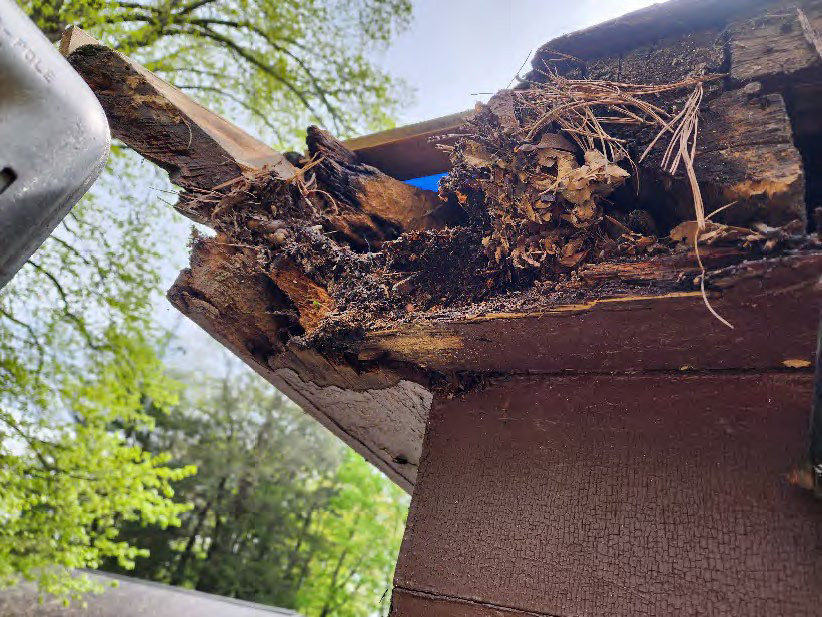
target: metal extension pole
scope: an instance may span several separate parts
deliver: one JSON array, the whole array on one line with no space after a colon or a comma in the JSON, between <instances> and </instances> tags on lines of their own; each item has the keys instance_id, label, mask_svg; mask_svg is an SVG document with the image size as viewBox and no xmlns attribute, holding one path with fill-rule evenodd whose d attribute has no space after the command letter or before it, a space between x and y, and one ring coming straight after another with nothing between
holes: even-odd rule
<instances>
[{"instance_id":1,"label":"metal extension pole","mask_svg":"<svg viewBox=\"0 0 822 617\"><path fill-rule=\"evenodd\" d=\"M0 0L0 289L6 284L95 181L107 159L110 137L107 121L99 102L86 84L13 0Z\"/></svg>"}]
</instances>

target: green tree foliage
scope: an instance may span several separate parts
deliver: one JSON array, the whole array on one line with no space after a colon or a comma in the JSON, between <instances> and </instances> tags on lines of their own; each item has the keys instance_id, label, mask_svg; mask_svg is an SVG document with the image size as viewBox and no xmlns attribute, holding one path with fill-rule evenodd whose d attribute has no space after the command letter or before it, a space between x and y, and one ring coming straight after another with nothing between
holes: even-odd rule
<instances>
[{"instance_id":1,"label":"green tree foliage","mask_svg":"<svg viewBox=\"0 0 822 617\"><path fill-rule=\"evenodd\" d=\"M125 568L146 549L154 550L159 570L151 576L198 585L202 564L232 564L236 524L245 524L244 507L291 514L270 521L262 541L272 544L317 507L312 500L330 499L335 464L323 466L321 451L305 449L318 457L310 477L301 472L255 479L242 490L225 479L218 507L200 497L209 493L201 484L220 480L209 469L223 464L222 453L212 440L209 452L193 453L190 461L179 455L175 442L158 448L154 425L174 420L164 413L176 404L180 384L168 378L160 356L166 335L153 319L160 301L160 273L180 268L175 259L184 240L179 217L163 204L169 181L149 164L115 146L113 158L91 197L79 205L0 296L0 587L20 576L39 581L43 590L61 593L83 590L88 584L64 575L69 568L98 566L102 559ZM410 0L105 0L19 0L21 4L54 41L68 23L79 24L106 43L132 55L172 83L255 130L278 147L297 145L308 122L321 123L341 135L385 127L404 96L403 90L368 59L410 20ZM185 550L198 516L208 525L217 526L214 543ZM185 499L169 499L194 460L206 467L202 480L188 479L184 485L194 509L188 512ZM149 531L181 521L186 525L176 544L156 539ZM282 587L295 598L300 589L272 578L273 568L255 582L273 595ZM314 544L300 543L295 564L278 572L304 575L303 555ZM240 589L244 581L234 581L228 593L263 598L262 591ZM146 542L139 542L139 529L146 529ZM228 504L237 504L237 523ZM195 429L180 427L180 435Z\"/></svg>"},{"instance_id":2,"label":"green tree foliage","mask_svg":"<svg viewBox=\"0 0 822 617\"><path fill-rule=\"evenodd\" d=\"M136 58L176 86L211 104L223 103L236 116L245 115L279 146L297 146L307 124L318 123L343 137L389 126L398 106L406 97L403 86L380 70L370 59L411 21L411 0L147 0L127 1L73 0L25 0L24 5L51 39L56 39L67 24L78 24L108 44Z\"/></svg>"},{"instance_id":3,"label":"green tree foliage","mask_svg":"<svg viewBox=\"0 0 822 617\"><path fill-rule=\"evenodd\" d=\"M112 185L103 182L81 208L76 209L0 295L0 586L14 582L19 576L38 581L43 592L66 593L87 589L87 580L65 576L66 569L97 566L103 558L115 558L127 566L141 551L118 538L116 523L128 519L173 526L187 507L171 500L172 482L192 473L191 467L170 468L165 454L147 454L129 438L135 430L149 430L155 420L146 412L148 405L160 411L176 402L178 386L166 376L154 346L159 334L150 321L158 274L150 269L157 248L149 233L155 228L151 208L136 206L117 215L99 205ZM126 162L116 155L111 164L116 169Z\"/></svg>"},{"instance_id":4,"label":"green tree foliage","mask_svg":"<svg viewBox=\"0 0 822 617\"><path fill-rule=\"evenodd\" d=\"M391 588L394 566L400 546L407 509L407 498L398 487L390 483L368 463L353 451L349 451L343 464L339 468L333 482L335 490L326 510L317 519L313 531L321 539L308 562L309 575L298 591L297 606L302 613L310 617L359 617L387 611L387 591Z\"/></svg>"},{"instance_id":5,"label":"green tree foliage","mask_svg":"<svg viewBox=\"0 0 822 617\"><path fill-rule=\"evenodd\" d=\"M157 429L142 436L145 448L174 452L175 458L198 464L198 475L176 483L177 499L195 504L178 529L125 523L123 532L135 545L150 548L150 555L137 559L135 573L140 577L193 587L203 591L296 609L310 617L344 617L374 614L390 582L400 542L407 504L406 496L358 455L348 451L332 436L254 374L229 373L220 381L200 383L197 397L184 400L173 415L158 417Z\"/></svg>"}]
</instances>

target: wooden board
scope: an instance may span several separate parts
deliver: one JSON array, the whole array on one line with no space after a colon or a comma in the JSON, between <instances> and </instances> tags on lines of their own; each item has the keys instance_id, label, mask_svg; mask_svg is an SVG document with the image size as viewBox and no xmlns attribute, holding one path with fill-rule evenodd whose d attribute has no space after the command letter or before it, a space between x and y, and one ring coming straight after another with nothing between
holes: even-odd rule
<instances>
[{"instance_id":1,"label":"wooden board","mask_svg":"<svg viewBox=\"0 0 822 617\"><path fill-rule=\"evenodd\" d=\"M672 265L666 271L663 261L634 264L620 268L604 265L592 268L590 274L601 285L608 279L634 282L633 291L580 298L577 302L552 302L531 311L466 315L461 317L421 318L400 326L369 331L360 352L367 358L386 353L384 360L422 366L446 374L456 371L513 373L532 372L627 372L643 370L694 370L711 369L764 370L782 367L790 360L813 361L815 334L821 303L819 282L822 271L822 254L745 263L713 278L709 298L713 307L736 327L732 331L720 323L705 307L699 290L653 293L653 286L675 281L687 268ZM699 273L692 270L684 277L690 280Z\"/></svg>"},{"instance_id":2,"label":"wooden board","mask_svg":"<svg viewBox=\"0 0 822 617\"><path fill-rule=\"evenodd\" d=\"M676 616L817 617L822 605L822 504L787 481L787 473L804 458L812 375L729 373L683 377L666 373L629 376L519 377L489 383L485 389L452 399L437 398L431 411L422 459L396 575L392 617L503 617L538 616L643 617Z\"/></svg>"},{"instance_id":3,"label":"wooden board","mask_svg":"<svg viewBox=\"0 0 822 617\"><path fill-rule=\"evenodd\" d=\"M750 19L738 20L728 27L731 68L730 77L741 83L756 81L763 82L767 85L783 85L790 80L804 80L803 73L820 69L822 65L822 57L813 40L816 35L807 30L813 29L822 8L822 3L808 1L782 9L764 12Z\"/></svg>"},{"instance_id":4,"label":"wooden board","mask_svg":"<svg viewBox=\"0 0 822 617\"><path fill-rule=\"evenodd\" d=\"M209 189L246 171L266 166L284 178L291 177L295 170L284 156L208 109L127 57L107 48L104 59L95 54L75 54L83 46L99 46L98 42L74 25L65 32L59 50L67 57L73 54L73 64L104 104L113 135L171 173L174 181L183 186ZM136 122L130 111L131 98L138 90L145 98L142 103L144 115L142 122ZM173 135L178 143L177 149L151 147L158 131ZM89 62L106 64L107 73L98 73L85 69ZM216 161L222 161L222 171L215 174Z\"/></svg>"},{"instance_id":5,"label":"wooden board","mask_svg":"<svg viewBox=\"0 0 822 617\"><path fill-rule=\"evenodd\" d=\"M628 52L634 49L676 37L689 35L704 30L724 27L731 18L741 14L755 12L765 7L779 5L772 0L668 0L627 14L607 22L555 38L539 48L531 62L535 72L528 75L528 79L540 79L537 71L545 69L545 63L557 57L557 52L575 57L585 61Z\"/></svg>"},{"instance_id":6,"label":"wooden board","mask_svg":"<svg viewBox=\"0 0 822 617\"><path fill-rule=\"evenodd\" d=\"M347 147L355 152L361 162L371 165L396 178L405 180L447 172L451 167L449 156L435 146L453 144L455 140L452 135L457 132L460 126L473 112L465 111L423 122L409 125L349 140L344 142Z\"/></svg>"},{"instance_id":7,"label":"wooden board","mask_svg":"<svg viewBox=\"0 0 822 617\"><path fill-rule=\"evenodd\" d=\"M182 272L167 295L173 305L333 433L410 493L415 480L425 423L432 396L428 390L406 376L387 368L356 372L351 366L331 362L311 350L286 348L281 341L282 323L275 314L287 302L257 265L253 252L213 242L202 242L194 248L191 268Z\"/></svg>"}]
</instances>

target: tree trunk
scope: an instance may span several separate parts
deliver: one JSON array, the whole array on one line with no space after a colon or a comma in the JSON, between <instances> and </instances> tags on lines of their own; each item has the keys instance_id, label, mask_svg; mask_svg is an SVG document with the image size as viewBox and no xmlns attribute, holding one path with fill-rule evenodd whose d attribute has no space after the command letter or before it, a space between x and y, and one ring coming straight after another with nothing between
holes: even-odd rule
<instances>
[{"instance_id":1,"label":"tree trunk","mask_svg":"<svg viewBox=\"0 0 822 617\"><path fill-rule=\"evenodd\" d=\"M198 514L197 520L187 541L184 550L178 558L174 573L170 581L170 585L179 586L184 582L186 569L193 552L194 546L204 524L206 518L211 508L211 502L208 500Z\"/></svg>"},{"instance_id":2,"label":"tree trunk","mask_svg":"<svg viewBox=\"0 0 822 617\"><path fill-rule=\"evenodd\" d=\"M196 582L195 589L202 591L209 591L213 589L213 585L214 579L212 571L215 567L221 547L222 521L221 509L226 485L229 478L223 477L218 485L217 492L214 502L214 509L215 523L210 535L211 541L204 561L200 564L198 577Z\"/></svg>"}]
</instances>

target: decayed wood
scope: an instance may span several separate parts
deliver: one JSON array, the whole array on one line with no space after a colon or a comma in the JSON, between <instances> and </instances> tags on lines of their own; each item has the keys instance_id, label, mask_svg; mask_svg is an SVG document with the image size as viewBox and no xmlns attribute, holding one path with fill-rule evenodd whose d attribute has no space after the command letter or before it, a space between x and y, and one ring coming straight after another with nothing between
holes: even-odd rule
<instances>
[{"instance_id":1,"label":"decayed wood","mask_svg":"<svg viewBox=\"0 0 822 617\"><path fill-rule=\"evenodd\" d=\"M540 79L538 71L544 70L546 62L552 62L557 56L557 52L578 58L584 61L622 53L660 41L712 28L722 28L730 17L776 3L768 0L670 0L625 15L613 20L555 38L538 49L531 64L535 71L529 74L528 79Z\"/></svg>"},{"instance_id":2,"label":"decayed wood","mask_svg":"<svg viewBox=\"0 0 822 617\"><path fill-rule=\"evenodd\" d=\"M403 323L367 323L347 333L344 315L335 315L337 294L326 285L328 263L312 262L303 255L277 250L297 227L319 212L320 230L316 235L368 254L405 231L436 229L449 222L450 212L430 193L414 189L371 166L361 152L393 143L389 140L343 144L319 129L309 129L307 158L284 173L260 174L260 167L234 156L213 121L191 112L193 102L176 98L127 59L100 46L80 46L69 57L101 99L119 136L140 153L171 170L192 197L200 189L229 194L232 182L243 175L261 195L261 210L251 216L242 208L224 215L202 205L199 218L221 231L216 239L197 242L190 265L169 293L172 303L406 489L413 487L432 387L453 373L478 372L478 380L491 373L631 372L645 370L772 370L809 361L818 302L815 286L822 266L818 253L804 253L739 265L740 253L712 250L703 255L708 269L737 266L707 279L712 306L737 327L728 331L707 312L693 280L699 272L691 256L657 257L629 263L591 265L578 272L575 282L533 304L476 313L472 308L418 314L412 305ZM782 213L782 221L802 215L803 174L781 96L732 83L733 88L706 105L697 162L709 203L717 206L738 198L740 211L760 205ZM706 31L675 40L670 57L652 50L624 54L618 74L641 80L639 57L644 53L653 67L674 66L685 75L694 61L710 68L723 61L722 46L712 46L719 25L711 19ZM308 336L332 319L341 320L341 352L331 357L301 346ZM270 195L298 192L311 207L295 214L296 199L278 213ZM222 216L249 235L261 251L236 245ZM588 65L611 71L614 63L593 59ZM421 127L397 138L419 142ZM445 130L444 123L424 131ZM671 179L670 193L679 191Z\"/></svg>"},{"instance_id":3,"label":"decayed wood","mask_svg":"<svg viewBox=\"0 0 822 617\"><path fill-rule=\"evenodd\" d=\"M339 230L352 240L365 237L369 245L379 246L382 241L396 238L401 232L441 227L444 222L442 204L435 193L419 189L391 177L374 168L360 162L356 154L327 132L312 126L308 131L307 142L309 156L320 161L314 170L324 191L349 204L354 205L363 216L355 218L349 213L339 220Z\"/></svg>"},{"instance_id":4,"label":"decayed wood","mask_svg":"<svg viewBox=\"0 0 822 617\"><path fill-rule=\"evenodd\" d=\"M700 289L692 282L700 273L694 262L660 259L624 265L598 264L589 268L589 282L610 289L606 293L591 291L570 302L548 297L530 309L474 315L469 307L462 315L419 318L408 323L367 332L360 352L365 358L382 355L384 359L417 365L446 374L457 371L509 373L536 372L628 372L642 370L771 369L784 367L789 359L813 363L815 328L820 306L822 254L749 262L713 273L709 281L709 296L712 306L736 327L732 331L718 322L704 307Z\"/></svg>"},{"instance_id":5,"label":"decayed wood","mask_svg":"<svg viewBox=\"0 0 822 617\"><path fill-rule=\"evenodd\" d=\"M291 320L288 314L291 303L285 295L259 267L252 251L227 245L217 240L202 240L193 250L190 268L182 272L167 295L173 305L351 447L409 492L414 485L424 426L432 396L426 389L392 370L384 368L356 372L349 365L331 362L315 352L285 345Z\"/></svg>"},{"instance_id":6,"label":"decayed wood","mask_svg":"<svg viewBox=\"0 0 822 617\"><path fill-rule=\"evenodd\" d=\"M752 95L742 89L724 93L707 105L703 113L703 120L695 166L709 211L733 202L737 203L724 214L728 223L762 221L775 225L785 224L793 220L805 221L805 175L801 156L794 144L790 120L782 97L778 93L761 96ZM677 204L677 211L684 216L692 209L692 199Z\"/></svg>"},{"instance_id":7,"label":"decayed wood","mask_svg":"<svg viewBox=\"0 0 822 617\"><path fill-rule=\"evenodd\" d=\"M727 214L731 222L762 220L775 224L806 218L804 198L805 184L801 154L794 145L794 132L781 92L793 100L801 131L819 131L818 108L812 105L807 110L807 88L822 81L822 61L800 25L800 15L811 15L804 20L811 24L822 14L822 1L805 0L801 8L784 6L777 2L672 1L638 11L617 20L549 42L537 54L533 64L535 70L555 69L569 76L633 83L663 84L676 82L696 73L729 73L726 93L708 102L703 109L695 166L708 212L737 200L737 205ZM653 164L644 164L639 173L645 184L641 200L645 209L676 213L677 217L687 216L693 204L682 170L676 179L654 172ZM639 141L638 153L652 137L651 132ZM545 76L536 71L530 77L539 82ZM719 84L712 84L709 96L716 96ZM662 157L658 150L648 163ZM562 54L572 54L579 59L565 59ZM659 192L667 193L660 204ZM803 97L795 96L803 88Z\"/></svg>"},{"instance_id":8,"label":"decayed wood","mask_svg":"<svg viewBox=\"0 0 822 617\"><path fill-rule=\"evenodd\" d=\"M809 23L819 32L822 15L822 4L817 0L800 0L793 2L781 2L777 0L671 0L626 14L614 20L552 39L537 51L532 62L533 71L526 76L529 80L540 81L546 66L555 66L561 57L570 56L581 60L585 67L600 74L610 66L609 79L613 79L616 70L627 77L639 75L644 64L651 69L643 77L643 84L648 79L661 78L668 81L704 64L706 68L720 68L724 63L722 56L726 43L730 54L730 72L732 78L744 83L797 73L816 64L813 47L804 37L797 8L807 15ZM564 71L579 64L568 59L565 64L558 64ZM689 69L683 59L695 60ZM672 56L669 51L678 48L681 52ZM673 60L666 67L662 59Z\"/></svg>"},{"instance_id":9,"label":"decayed wood","mask_svg":"<svg viewBox=\"0 0 822 617\"><path fill-rule=\"evenodd\" d=\"M805 202L805 173L801 154L795 145L791 121L783 98L779 93L760 94L759 83L755 88L730 90L718 95L702 107L694 166L706 211L710 213L734 201L734 206L722 214L720 220L733 224L749 225L753 222L766 222L774 226L783 225L793 220L805 221L807 216ZM638 204L653 214L662 225L695 217L692 191L683 168L674 177L659 167L665 148L655 148L639 168ZM645 130L636 137L641 152L657 131Z\"/></svg>"},{"instance_id":10,"label":"decayed wood","mask_svg":"<svg viewBox=\"0 0 822 617\"><path fill-rule=\"evenodd\" d=\"M271 271L263 271L253 254L238 253L223 236L213 241L202 241L192 255L191 269L185 271L169 293L172 303L408 491L412 488L430 394L423 388L390 371L354 372L350 367L330 363L311 351L287 350L284 345L296 323L308 332L334 307L329 294L290 259L279 259ZM238 130L124 56L102 46L90 45L76 32L64 45L73 66L81 73L100 99L116 136L145 157L171 172L172 180L191 191L187 198L196 200L199 190L221 189L244 175L252 176L266 167L271 178L287 183L298 171L281 155L257 142L249 147L246 138L236 139ZM329 218L358 245L376 247L405 230L438 225L436 195L412 187L357 162L351 152L324 132L311 130L310 153L322 159L316 168L320 184L314 187L343 211ZM197 210L196 220L220 227L209 206ZM269 152L262 160L253 158L263 147ZM180 209L191 217L190 201Z\"/></svg>"},{"instance_id":11,"label":"decayed wood","mask_svg":"<svg viewBox=\"0 0 822 617\"><path fill-rule=\"evenodd\" d=\"M605 24L558 38L548 43L536 54L528 81L540 81L547 65L573 75L635 83L666 83L678 81L698 70L720 73L730 70L730 78L737 87L760 81L766 83L764 93L778 85L792 99L794 127L801 134L820 131L815 104L822 89L821 61L813 41L822 26L822 4L817 0L806 0L788 5L767 1L681 0L647 8ZM362 160L400 178L410 178L448 171L451 165L429 140L433 136L457 131L467 112L348 141L347 145L357 152ZM784 165L793 166L799 154L789 149L791 134L780 148L764 148L766 162L753 168L749 179L768 174L775 160L777 176ZM735 153L736 160L725 161L741 173L749 163L756 165L763 150L754 145L775 146L775 142L758 139L755 132L744 152ZM797 212L803 208L794 198L801 194L801 187L794 186L777 197L777 201L796 204ZM706 160L701 179L709 183L712 179ZM564 54L570 54L582 60L562 59ZM812 32L801 25L803 14ZM709 192L709 200L725 198Z\"/></svg>"},{"instance_id":12,"label":"decayed wood","mask_svg":"<svg viewBox=\"0 0 822 617\"><path fill-rule=\"evenodd\" d=\"M727 330L704 307L693 256L669 252L670 244L644 237L661 256L629 259L630 249L611 247L623 262L587 265L537 281L488 266L480 247L488 223L480 212L467 228L441 230L451 215L430 194L412 189L375 168L322 130L309 129L307 158L268 174L234 156L210 122L111 50L87 44L69 55L103 102L117 133L140 153L173 172L194 212L218 231L216 238L195 241L190 265L168 293L172 303L337 435L414 495L396 579L393 617L491 615L728 615L816 615L821 602L818 507L784 479L804 452L822 253L807 248L790 252L783 246L812 246L787 232L764 229L745 250L706 248L707 294L714 309L736 327ZM770 78L753 85L732 76L708 87L697 167L709 205L736 198L744 215L780 222L803 216L803 174L785 104ZM559 42L563 52L600 38L576 69L655 83L695 71L726 69L728 43L740 33L729 26L777 3L735 0L675 0L670 4ZM441 295L439 285L453 273L461 285L491 291L483 304L465 306L474 295ZM425 307L393 302L415 281L438 290ZM673 194L680 191L677 178L649 175ZM218 191L218 206L196 199L197 190ZM816 24L815 0L805 1L807 23ZM799 18L805 44L815 49L806 24ZM678 15L681 22L660 24L660 15Z\"/></svg>"},{"instance_id":13,"label":"decayed wood","mask_svg":"<svg viewBox=\"0 0 822 617\"><path fill-rule=\"evenodd\" d=\"M587 56L588 60L583 63L569 62L560 62L560 67L572 74L585 76L592 79L602 79L630 83L662 84L678 82L701 70L707 74L714 73L721 73L725 59L725 51L722 41L721 26L712 26L704 30L692 31L661 39L646 40L643 45L633 40L627 48L606 56Z\"/></svg>"},{"instance_id":14,"label":"decayed wood","mask_svg":"<svg viewBox=\"0 0 822 617\"><path fill-rule=\"evenodd\" d=\"M728 27L729 43L731 58L731 77L741 83L759 81L769 85L774 82L781 85L793 79L804 79L801 73L822 69L822 59L808 29L814 27L803 9L795 4L763 12L751 18L736 21ZM807 1L804 7L815 15L822 10L822 4Z\"/></svg>"},{"instance_id":15,"label":"decayed wood","mask_svg":"<svg viewBox=\"0 0 822 617\"><path fill-rule=\"evenodd\" d=\"M283 258L277 264L269 273L272 280L279 289L284 292L297 310L299 323L305 331L309 332L317 328L326 315L334 310L334 302L326 289L306 276L304 270L291 259Z\"/></svg>"},{"instance_id":16,"label":"decayed wood","mask_svg":"<svg viewBox=\"0 0 822 617\"><path fill-rule=\"evenodd\" d=\"M787 473L804 456L812 375L719 373L708 375L649 374L629 376L529 376L489 382L482 391L434 400L427 429L424 450L396 573L392 617L497 617L589 615L593 617L717 616L724 617L818 616L822 603L820 533L822 504L788 482Z\"/></svg>"},{"instance_id":17,"label":"decayed wood","mask_svg":"<svg viewBox=\"0 0 822 617\"><path fill-rule=\"evenodd\" d=\"M266 167L283 178L291 177L295 170L282 155L196 102L143 67L125 56L98 44L81 30L73 27L67 31L61 44L61 51L68 56L68 60L87 82L100 100L106 112L113 135L169 172L173 181L185 188L209 190L248 171Z\"/></svg>"},{"instance_id":18,"label":"decayed wood","mask_svg":"<svg viewBox=\"0 0 822 617\"><path fill-rule=\"evenodd\" d=\"M789 102L794 133L800 139L817 139L822 130L819 119L818 101L822 95L822 59L818 51L819 33L822 29L822 3L817 0L803 0L774 8L751 19L741 19L729 26L729 56L731 60L731 78L738 83L761 82L768 89L779 90Z\"/></svg>"}]
</instances>

